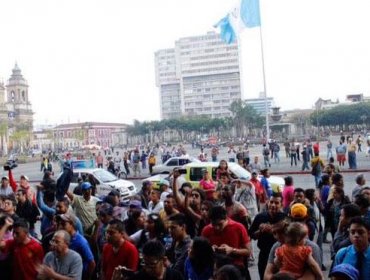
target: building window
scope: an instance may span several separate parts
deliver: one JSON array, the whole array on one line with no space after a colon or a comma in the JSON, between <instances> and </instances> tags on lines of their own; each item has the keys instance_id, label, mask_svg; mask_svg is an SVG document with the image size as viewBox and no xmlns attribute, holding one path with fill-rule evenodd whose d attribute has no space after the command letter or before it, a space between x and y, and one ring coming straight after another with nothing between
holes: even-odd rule
<instances>
[{"instance_id":1,"label":"building window","mask_svg":"<svg viewBox=\"0 0 370 280\"><path fill-rule=\"evenodd\" d=\"M26 99L25 91L22 91L22 101L24 101L25 103Z\"/></svg>"}]
</instances>

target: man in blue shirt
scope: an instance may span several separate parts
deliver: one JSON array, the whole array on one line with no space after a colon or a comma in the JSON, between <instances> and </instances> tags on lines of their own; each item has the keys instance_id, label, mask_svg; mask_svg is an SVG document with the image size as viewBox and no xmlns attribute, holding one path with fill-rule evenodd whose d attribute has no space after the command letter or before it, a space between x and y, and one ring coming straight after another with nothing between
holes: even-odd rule
<instances>
[{"instance_id":1,"label":"man in blue shirt","mask_svg":"<svg viewBox=\"0 0 370 280\"><path fill-rule=\"evenodd\" d=\"M350 222L350 227L349 229L351 245L345 248L340 249L337 254L335 258L334 267L339 264L345 263L353 266L358 269L360 275L359 279L364 280L370 280L370 246L369 242L370 230L370 225L366 223L364 219L360 217L354 217Z\"/></svg>"},{"instance_id":2,"label":"man in blue shirt","mask_svg":"<svg viewBox=\"0 0 370 280\"><path fill-rule=\"evenodd\" d=\"M272 187L268 179L270 177L270 173L268 168L261 170L261 175L262 175L261 179L261 183L265 190L265 192L267 195L267 196L269 200L272 195L272 191L273 193Z\"/></svg>"},{"instance_id":3,"label":"man in blue shirt","mask_svg":"<svg viewBox=\"0 0 370 280\"><path fill-rule=\"evenodd\" d=\"M58 215L56 220L58 225L58 230L64 230L70 234L71 238L69 248L79 253L82 259L83 265L83 275L82 279L92 279L96 264L90 247L88 242L76 229L76 217L71 214L61 214L63 215Z\"/></svg>"},{"instance_id":4,"label":"man in blue shirt","mask_svg":"<svg viewBox=\"0 0 370 280\"><path fill-rule=\"evenodd\" d=\"M44 196L44 194L42 190L42 186L37 186L37 193L36 197L38 206L42 213L41 225L40 230L42 235L44 236L53 224L53 219L55 215L63 214L69 212L69 202L68 198L63 198L63 200L57 201L55 205L54 197L50 198L49 195ZM76 227L79 233L83 234L83 230L82 225L80 220L76 216Z\"/></svg>"}]
</instances>

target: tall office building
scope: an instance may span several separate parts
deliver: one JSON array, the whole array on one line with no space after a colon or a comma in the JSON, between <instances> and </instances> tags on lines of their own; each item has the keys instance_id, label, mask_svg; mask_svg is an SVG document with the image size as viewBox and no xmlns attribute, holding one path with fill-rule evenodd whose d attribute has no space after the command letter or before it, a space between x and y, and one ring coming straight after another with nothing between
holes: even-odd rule
<instances>
[{"instance_id":1,"label":"tall office building","mask_svg":"<svg viewBox=\"0 0 370 280\"><path fill-rule=\"evenodd\" d=\"M266 114L266 106L267 108L267 112L270 113L271 113L271 108L275 105L273 97L268 97L267 100L263 97L263 98L261 97L259 98L245 99L246 104L249 105L255 109L257 113L258 113L263 116Z\"/></svg>"},{"instance_id":2,"label":"tall office building","mask_svg":"<svg viewBox=\"0 0 370 280\"><path fill-rule=\"evenodd\" d=\"M211 117L224 117L232 115L229 110L231 102L241 99L238 48L236 43L228 45L221 40L219 34L213 32L209 32L205 35L181 38L175 42L175 48L160 50L155 53L156 84L160 91L161 118L166 119L181 116L205 115Z\"/></svg>"}]
</instances>

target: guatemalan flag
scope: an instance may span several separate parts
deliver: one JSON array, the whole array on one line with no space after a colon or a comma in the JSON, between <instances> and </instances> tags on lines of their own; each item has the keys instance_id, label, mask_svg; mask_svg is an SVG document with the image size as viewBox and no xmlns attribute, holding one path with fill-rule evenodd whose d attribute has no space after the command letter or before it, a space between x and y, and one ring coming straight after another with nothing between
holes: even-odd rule
<instances>
[{"instance_id":1,"label":"guatemalan flag","mask_svg":"<svg viewBox=\"0 0 370 280\"><path fill-rule=\"evenodd\" d=\"M220 27L220 35L222 40L229 44L235 41L237 37L237 34L241 32L245 28L251 28L256 27L261 25L260 15L259 0L241 0L239 4L235 7L223 18L213 27Z\"/></svg>"}]
</instances>

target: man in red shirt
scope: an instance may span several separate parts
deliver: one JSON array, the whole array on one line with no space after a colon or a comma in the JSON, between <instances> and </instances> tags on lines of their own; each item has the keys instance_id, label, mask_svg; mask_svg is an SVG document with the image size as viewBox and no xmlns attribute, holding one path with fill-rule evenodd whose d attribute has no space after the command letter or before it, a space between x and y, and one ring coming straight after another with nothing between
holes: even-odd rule
<instances>
[{"instance_id":1,"label":"man in red shirt","mask_svg":"<svg viewBox=\"0 0 370 280\"><path fill-rule=\"evenodd\" d=\"M313 151L315 155L316 153L319 154L320 150L319 142L315 142L317 143L313 144Z\"/></svg>"},{"instance_id":2,"label":"man in red shirt","mask_svg":"<svg viewBox=\"0 0 370 280\"><path fill-rule=\"evenodd\" d=\"M253 171L251 174L252 176L250 180L250 184L251 183L254 185L255 189L257 203L257 207L259 211L262 207L263 207L267 200L267 196L264 188L261 183L258 179L258 175L256 171ZM262 206L261 208L261 204L263 204Z\"/></svg>"},{"instance_id":3,"label":"man in red shirt","mask_svg":"<svg viewBox=\"0 0 370 280\"><path fill-rule=\"evenodd\" d=\"M119 219L110 221L106 230L106 234L107 244L105 244L103 248L102 259L102 267L101 267L103 279L108 280L112 279L113 272L117 266L123 266L130 270L135 271L137 270L139 258L139 254L137 248L131 243L124 238L124 224Z\"/></svg>"},{"instance_id":4,"label":"man in red shirt","mask_svg":"<svg viewBox=\"0 0 370 280\"><path fill-rule=\"evenodd\" d=\"M202 232L202 236L208 239L216 252L225 254L233 259L234 265L238 267L245 279L250 279L248 268L245 265L245 259L249 257L251 253L251 246L250 239L244 226L239 223L227 218L227 214L226 209L221 206L215 206L209 210L209 216L211 223L204 228Z\"/></svg>"},{"instance_id":5,"label":"man in red shirt","mask_svg":"<svg viewBox=\"0 0 370 280\"><path fill-rule=\"evenodd\" d=\"M27 222L21 218L13 224L13 220L10 218L6 218L5 225L1 228L0 233L0 240L2 240L4 235L9 229L12 225L13 227L13 240L1 241L0 246L0 250L7 253L11 256L12 274L12 279L16 280L20 279L29 280L33 280L37 278L38 273L36 269L43 261L44 253L41 245L36 241L29 236L29 230Z\"/></svg>"}]
</instances>

